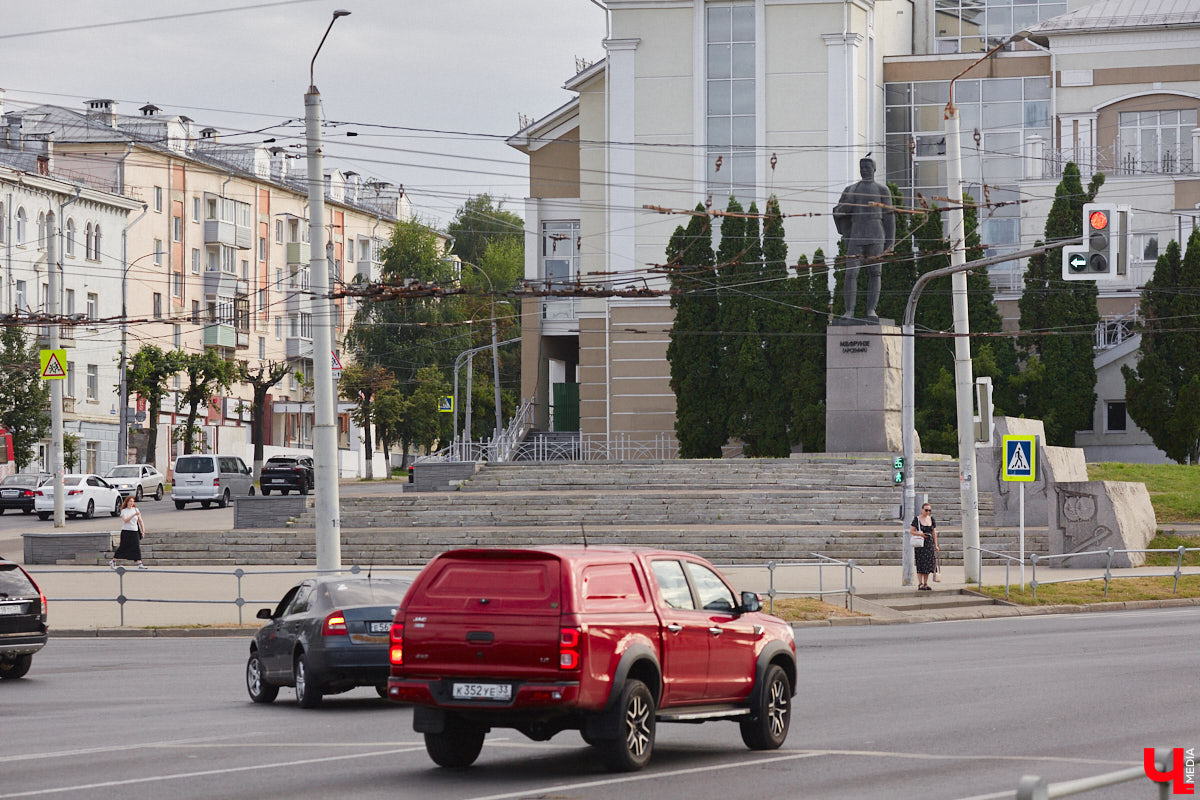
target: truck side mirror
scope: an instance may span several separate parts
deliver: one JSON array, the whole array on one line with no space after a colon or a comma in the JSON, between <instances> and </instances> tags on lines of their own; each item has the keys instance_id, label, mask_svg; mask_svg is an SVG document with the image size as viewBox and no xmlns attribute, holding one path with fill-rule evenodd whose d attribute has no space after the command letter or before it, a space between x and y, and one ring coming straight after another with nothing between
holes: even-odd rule
<instances>
[{"instance_id":1,"label":"truck side mirror","mask_svg":"<svg viewBox=\"0 0 1200 800\"><path fill-rule=\"evenodd\" d=\"M750 613L760 611L762 607L761 601L757 593L749 591L743 591L741 594L741 607L737 610L741 613Z\"/></svg>"}]
</instances>

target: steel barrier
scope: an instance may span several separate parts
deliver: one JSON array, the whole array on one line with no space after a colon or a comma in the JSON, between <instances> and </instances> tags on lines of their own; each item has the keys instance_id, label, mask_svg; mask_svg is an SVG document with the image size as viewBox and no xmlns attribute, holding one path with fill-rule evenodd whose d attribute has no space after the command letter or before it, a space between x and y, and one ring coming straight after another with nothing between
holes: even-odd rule
<instances>
[{"instance_id":1,"label":"steel barrier","mask_svg":"<svg viewBox=\"0 0 1200 800\"><path fill-rule=\"evenodd\" d=\"M853 600L855 589L853 582L853 571L866 572L855 564L854 560L843 561L815 553L810 553L815 561L792 561L778 562L770 559L765 565L740 563L714 564L719 569L726 571L734 569L759 569L766 568L768 572L768 589L766 593L769 598L768 612L774 613L774 598L778 595L823 597L832 594L840 594L845 596L845 606L849 611L853 611ZM818 590L781 590L776 588L776 570L792 568L817 568ZM843 588L825 590L823 575L825 568L835 565L843 569Z\"/></svg>"}]
</instances>

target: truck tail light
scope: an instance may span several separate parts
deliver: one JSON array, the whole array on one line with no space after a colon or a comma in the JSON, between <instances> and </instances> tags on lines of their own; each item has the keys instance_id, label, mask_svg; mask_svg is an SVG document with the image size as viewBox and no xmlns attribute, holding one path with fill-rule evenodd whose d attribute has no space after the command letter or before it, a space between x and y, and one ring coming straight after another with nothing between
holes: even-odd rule
<instances>
[{"instance_id":1,"label":"truck tail light","mask_svg":"<svg viewBox=\"0 0 1200 800\"><path fill-rule=\"evenodd\" d=\"M581 631L577 628L560 628L560 669L567 670L574 670L579 668L581 659L579 648L581 636Z\"/></svg>"},{"instance_id":2,"label":"truck tail light","mask_svg":"<svg viewBox=\"0 0 1200 800\"><path fill-rule=\"evenodd\" d=\"M334 611L325 618L322 630L322 636L347 635L348 631L344 615L341 611Z\"/></svg>"},{"instance_id":3,"label":"truck tail light","mask_svg":"<svg viewBox=\"0 0 1200 800\"><path fill-rule=\"evenodd\" d=\"M403 634L404 624L396 622L391 626L390 633L390 637L389 660L392 665L403 666Z\"/></svg>"}]
</instances>

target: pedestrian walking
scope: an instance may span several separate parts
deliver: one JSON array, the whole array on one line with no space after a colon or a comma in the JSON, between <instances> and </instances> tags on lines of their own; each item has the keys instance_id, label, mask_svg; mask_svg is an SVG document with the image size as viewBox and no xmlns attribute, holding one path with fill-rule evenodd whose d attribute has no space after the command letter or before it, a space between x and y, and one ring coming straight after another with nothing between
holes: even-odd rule
<instances>
[{"instance_id":1,"label":"pedestrian walking","mask_svg":"<svg viewBox=\"0 0 1200 800\"><path fill-rule=\"evenodd\" d=\"M936 523L931 513L932 509L929 504L924 504L920 515L914 518L911 524L910 535L915 536L921 536L924 540L923 546L914 548L915 563L919 581L918 590L933 591L929 584L929 576L937 570L937 555L940 548L937 542Z\"/></svg>"},{"instance_id":2,"label":"pedestrian walking","mask_svg":"<svg viewBox=\"0 0 1200 800\"><path fill-rule=\"evenodd\" d=\"M140 511L136 506L136 498L131 495L126 498L121 507L120 515L122 520L122 528L120 534L119 544L110 563L111 569L116 569L116 559L135 561L138 569L147 569L142 560L140 541L144 535L144 525Z\"/></svg>"}]
</instances>

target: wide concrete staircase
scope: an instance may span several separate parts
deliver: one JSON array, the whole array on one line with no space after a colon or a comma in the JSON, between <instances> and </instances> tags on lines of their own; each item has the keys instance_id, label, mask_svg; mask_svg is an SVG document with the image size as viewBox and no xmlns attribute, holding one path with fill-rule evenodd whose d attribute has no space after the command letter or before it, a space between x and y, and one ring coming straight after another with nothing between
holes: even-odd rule
<instances>
[{"instance_id":1,"label":"wide concrete staircase","mask_svg":"<svg viewBox=\"0 0 1200 800\"><path fill-rule=\"evenodd\" d=\"M897 518L901 492L892 483L891 457L813 456L784 460L747 459L613 463L511 464L483 466L474 478L452 491L397 494L389 497L342 497L342 559L345 564L420 564L448 548L468 546L542 546L567 543L630 544L688 550L724 564L808 558L812 552L865 564L899 564L904 525ZM284 529L199 533L153 534L142 546L147 559L157 564L310 564L316 559L311 508ZM917 463L918 491L928 495L938 521L944 564L962 563L957 466L954 461L929 459ZM988 549L1016 551L1016 532L984 532L982 544ZM1046 553L1045 530L1027 531L1027 550ZM981 520L991 519L991 496L980 496Z\"/></svg>"}]
</instances>

